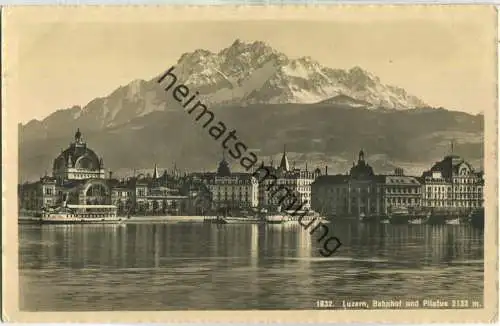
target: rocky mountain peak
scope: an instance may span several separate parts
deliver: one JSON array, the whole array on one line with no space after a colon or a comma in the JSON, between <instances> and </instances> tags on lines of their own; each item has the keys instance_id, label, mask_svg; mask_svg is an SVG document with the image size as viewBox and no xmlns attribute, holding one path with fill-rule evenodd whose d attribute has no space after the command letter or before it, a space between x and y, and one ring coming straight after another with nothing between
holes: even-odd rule
<instances>
[{"instance_id":1,"label":"rocky mountain peak","mask_svg":"<svg viewBox=\"0 0 500 326\"><path fill-rule=\"evenodd\" d=\"M212 106L291 103L297 104L328 103L328 100L342 94L354 100L347 102L371 110L379 107L402 110L426 106L424 102L398 87L385 84L375 75L357 66L347 70L326 67L310 56L291 58L262 41L247 42L237 38L227 47L215 53L205 49L198 49L181 55L175 66L175 73L179 81L189 86L192 92L198 91L205 104ZM167 103L170 98L166 96L164 90L157 83L155 78L149 81L135 80L125 86L119 87L109 95L91 100L85 107L62 112L57 112L42 121L37 121L29 125L38 130L46 130L47 126L66 118L83 125L89 123L93 128L101 129L119 125L135 118L159 111L172 110L172 106Z\"/></svg>"}]
</instances>

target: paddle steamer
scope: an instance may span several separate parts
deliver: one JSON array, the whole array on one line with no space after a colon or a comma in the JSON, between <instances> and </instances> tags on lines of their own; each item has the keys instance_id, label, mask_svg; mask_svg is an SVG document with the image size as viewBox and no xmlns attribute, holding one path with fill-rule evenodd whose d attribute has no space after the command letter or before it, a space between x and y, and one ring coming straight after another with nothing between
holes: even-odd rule
<instances>
[{"instance_id":1,"label":"paddle steamer","mask_svg":"<svg viewBox=\"0 0 500 326\"><path fill-rule=\"evenodd\" d=\"M45 208L39 213L31 217L20 217L19 222L23 223L32 222L30 223L53 224L93 224L114 223L118 223L123 219L117 216L117 207L114 205L72 205L68 204L63 206Z\"/></svg>"}]
</instances>

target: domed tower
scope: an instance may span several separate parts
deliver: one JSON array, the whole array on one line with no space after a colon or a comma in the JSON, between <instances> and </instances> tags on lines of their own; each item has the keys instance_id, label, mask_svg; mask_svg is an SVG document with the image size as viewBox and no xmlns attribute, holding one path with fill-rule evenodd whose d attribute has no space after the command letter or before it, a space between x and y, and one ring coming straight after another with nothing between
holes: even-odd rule
<instances>
[{"instance_id":1,"label":"domed tower","mask_svg":"<svg viewBox=\"0 0 500 326\"><path fill-rule=\"evenodd\" d=\"M357 165L353 161L353 166L350 170L350 173L351 177L355 178L359 178L370 177L374 176L373 168L368 164L366 163L365 158L365 154L363 150L360 150L359 154L358 155L358 160Z\"/></svg>"},{"instance_id":2,"label":"domed tower","mask_svg":"<svg viewBox=\"0 0 500 326\"><path fill-rule=\"evenodd\" d=\"M364 155L364 151L361 149L358 156L358 164L360 164L360 165L365 163Z\"/></svg>"},{"instance_id":3,"label":"domed tower","mask_svg":"<svg viewBox=\"0 0 500 326\"><path fill-rule=\"evenodd\" d=\"M98 157L96 153L92 149L88 148L86 143L84 141L80 129L77 130L74 136L74 140L67 149L63 150L58 157L54 160L53 169L53 176L57 178L58 182L62 183L69 180L101 179L105 179L105 172L102 159Z\"/></svg>"}]
</instances>

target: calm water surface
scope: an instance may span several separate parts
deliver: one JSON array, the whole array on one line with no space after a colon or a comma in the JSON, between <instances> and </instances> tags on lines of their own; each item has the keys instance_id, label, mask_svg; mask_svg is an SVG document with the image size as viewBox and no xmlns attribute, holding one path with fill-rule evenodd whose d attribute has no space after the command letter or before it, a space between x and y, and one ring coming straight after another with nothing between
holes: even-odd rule
<instances>
[{"instance_id":1,"label":"calm water surface","mask_svg":"<svg viewBox=\"0 0 500 326\"><path fill-rule=\"evenodd\" d=\"M331 233L339 238L343 244L331 257L325 258L318 252L321 247L315 234L311 235L299 225L208 225L200 223L178 223L111 225L20 225L20 306L22 310L37 311L132 310L217 309L313 309L316 300L373 299L483 298L483 233L469 226L452 226L360 224L356 222L338 222L330 225Z\"/></svg>"}]
</instances>

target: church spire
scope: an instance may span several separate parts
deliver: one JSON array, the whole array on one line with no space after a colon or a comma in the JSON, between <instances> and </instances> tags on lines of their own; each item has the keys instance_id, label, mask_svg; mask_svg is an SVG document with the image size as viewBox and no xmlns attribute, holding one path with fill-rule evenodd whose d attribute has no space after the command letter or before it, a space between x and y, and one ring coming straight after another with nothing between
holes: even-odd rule
<instances>
[{"instance_id":1,"label":"church spire","mask_svg":"<svg viewBox=\"0 0 500 326\"><path fill-rule=\"evenodd\" d=\"M157 164L155 163L153 175L153 180L155 180L159 178L158 167L157 169Z\"/></svg>"},{"instance_id":2,"label":"church spire","mask_svg":"<svg viewBox=\"0 0 500 326\"><path fill-rule=\"evenodd\" d=\"M284 145L283 155L280 164L280 168L285 171L289 171L290 169L290 168L288 160L286 153L286 145Z\"/></svg>"}]
</instances>

